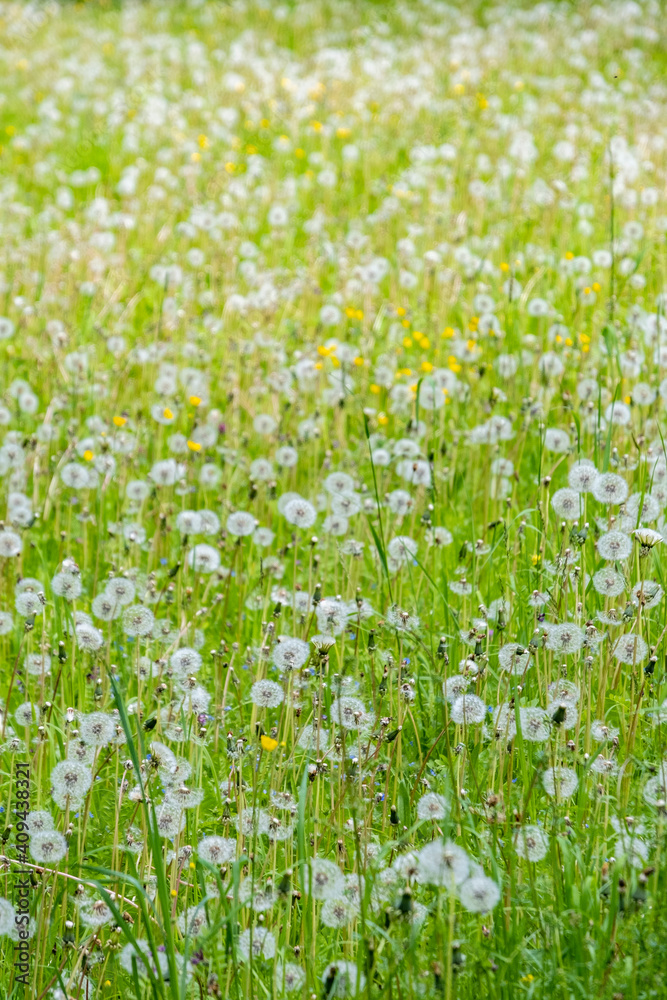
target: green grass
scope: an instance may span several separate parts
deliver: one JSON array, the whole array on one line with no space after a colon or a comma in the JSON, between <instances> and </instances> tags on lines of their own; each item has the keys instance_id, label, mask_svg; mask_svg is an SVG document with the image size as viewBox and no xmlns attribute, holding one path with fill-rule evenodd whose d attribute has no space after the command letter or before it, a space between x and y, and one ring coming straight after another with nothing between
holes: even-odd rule
<instances>
[{"instance_id":1,"label":"green grass","mask_svg":"<svg viewBox=\"0 0 667 1000\"><path fill-rule=\"evenodd\" d=\"M665 139L661 116L666 45L661 5L361 3L0 4L0 834L0 999L195 998L409 1000L644 1000L664 997L666 745L664 544L667 473L664 428L667 381ZM14 913L27 822L30 889L30 984L17 980ZM614 479L608 500L578 481L583 460ZM30 764L29 821L22 817L18 763ZM536 843L534 861L521 848L526 827ZM432 860L446 850L455 878ZM567 769L557 795L553 768Z\"/></svg>"}]
</instances>

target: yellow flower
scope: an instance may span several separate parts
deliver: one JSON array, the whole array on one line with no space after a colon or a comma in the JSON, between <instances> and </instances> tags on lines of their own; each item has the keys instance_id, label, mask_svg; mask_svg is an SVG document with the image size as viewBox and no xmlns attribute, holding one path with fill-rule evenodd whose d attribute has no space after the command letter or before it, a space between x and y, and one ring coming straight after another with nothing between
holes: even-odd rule
<instances>
[{"instance_id":1,"label":"yellow flower","mask_svg":"<svg viewBox=\"0 0 667 1000\"><path fill-rule=\"evenodd\" d=\"M371 384L369 388L370 388L370 392L375 395L381 394L380 393L381 389L379 388L381 387L376 384Z\"/></svg>"},{"instance_id":2,"label":"yellow flower","mask_svg":"<svg viewBox=\"0 0 667 1000\"><path fill-rule=\"evenodd\" d=\"M278 745L278 741L269 737L263 734L260 738L261 745L264 750L271 752L276 749Z\"/></svg>"},{"instance_id":3,"label":"yellow flower","mask_svg":"<svg viewBox=\"0 0 667 1000\"><path fill-rule=\"evenodd\" d=\"M421 370L425 372L426 373L430 373L433 369L433 364L427 361L423 361L421 365Z\"/></svg>"},{"instance_id":4,"label":"yellow flower","mask_svg":"<svg viewBox=\"0 0 667 1000\"><path fill-rule=\"evenodd\" d=\"M201 449L201 444L188 439L187 445L189 449L194 452L199 452Z\"/></svg>"},{"instance_id":5,"label":"yellow flower","mask_svg":"<svg viewBox=\"0 0 667 1000\"><path fill-rule=\"evenodd\" d=\"M445 339L449 339L453 337L454 335L454 329L450 327L446 327L441 336Z\"/></svg>"},{"instance_id":6,"label":"yellow flower","mask_svg":"<svg viewBox=\"0 0 667 1000\"><path fill-rule=\"evenodd\" d=\"M403 340L403 347L408 348L412 347L413 343L412 339L409 337L405 337Z\"/></svg>"},{"instance_id":7,"label":"yellow flower","mask_svg":"<svg viewBox=\"0 0 667 1000\"><path fill-rule=\"evenodd\" d=\"M208 148L209 144L209 140L205 134L200 134L198 137L198 142L200 149L204 149Z\"/></svg>"},{"instance_id":8,"label":"yellow flower","mask_svg":"<svg viewBox=\"0 0 667 1000\"><path fill-rule=\"evenodd\" d=\"M305 152L302 148L299 148L295 149L295 156L299 159L301 159L305 157Z\"/></svg>"},{"instance_id":9,"label":"yellow flower","mask_svg":"<svg viewBox=\"0 0 667 1000\"><path fill-rule=\"evenodd\" d=\"M397 316L402 317L406 315L406 309L403 307L398 307L396 310Z\"/></svg>"},{"instance_id":10,"label":"yellow flower","mask_svg":"<svg viewBox=\"0 0 667 1000\"><path fill-rule=\"evenodd\" d=\"M353 361L354 365L358 367L362 367L364 365L364 361L363 357L359 356L356 356Z\"/></svg>"},{"instance_id":11,"label":"yellow flower","mask_svg":"<svg viewBox=\"0 0 667 1000\"><path fill-rule=\"evenodd\" d=\"M113 417L113 422L116 427L122 427L127 423L127 419L122 416L118 415Z\"/></svg>"},{"instance_id":12,"label":"yellow flower","mask_svg":"<svg viewBox=\"0 0 667 1000\"><path fill-rule=\"evenodd\" d=\"M94 456L92 451L90 450L86 450L83 455L83 456L86 461L90 461L92 460Z\"/></svg>"},{"instance_id":13,"label":"yellow flower","mask_svg":"<svg viewBox=\"0 0 667 1000\"><path fill-rule=\"evenodd\" d=\"M385 426L388 422L388 418L384 413L380 413L379 415L378 413L378 422L381 426Z\"/></svg>"},{"instance_id":14,"label":"yellow flower","mask_svg":"<svg viewBox=\"0 0 667 1000\"><path fill-rule=\"evenodd\" d=\"M163 416L166 420L170 420L173 419L173 413L169 408L165 408L163 411Z\"/></svg>"},{"instance_id":15,"label":"yellow flower","mask_svg":"<svg viewBox=\"0 0 667 1000\"><path fill-rule=\"evenodd\" d=\"M200 405L201 401L201 398L195 395L190 395L189 400L190 404L196 407Z\"/></svg>"}]
</instances>

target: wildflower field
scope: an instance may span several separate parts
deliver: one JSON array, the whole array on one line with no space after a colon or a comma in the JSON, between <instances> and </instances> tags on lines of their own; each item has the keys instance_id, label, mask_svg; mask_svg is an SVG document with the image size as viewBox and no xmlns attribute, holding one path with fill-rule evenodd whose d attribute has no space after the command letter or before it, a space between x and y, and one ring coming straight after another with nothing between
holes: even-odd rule
<instances>
[{"instance_id":1,"label":"wildflower field","mask_svg":"<svg viewBox=\"0 0 667 1000\"><path fill-rule=\"evenodd\" d=\"M518 1000L640 1000L667 997L667 562L667 20L658 0L473 4L440 0L45 2L0 4L0 997L36 1000L299 1000Z\"/></svg>"}]
</instances>

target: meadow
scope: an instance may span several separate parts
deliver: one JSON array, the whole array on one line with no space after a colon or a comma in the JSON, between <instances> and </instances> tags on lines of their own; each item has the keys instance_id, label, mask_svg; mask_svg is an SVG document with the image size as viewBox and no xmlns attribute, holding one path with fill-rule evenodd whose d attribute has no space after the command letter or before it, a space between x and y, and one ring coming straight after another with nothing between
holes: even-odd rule
<instances>
[{"instance_id":1,"label":"meadow","mask_svg":"<svg viewBox=\"0 0 667 1000\"><path fill-rule=\"evenodd\" d=\"M331 1000L643 1000L667 997L667 614L665 546L667 539L667 19L658 0L467 4L432 0L360 0L23 3L0 1L0 999L5 1000Z\"/></svg>"}]
</instances>

